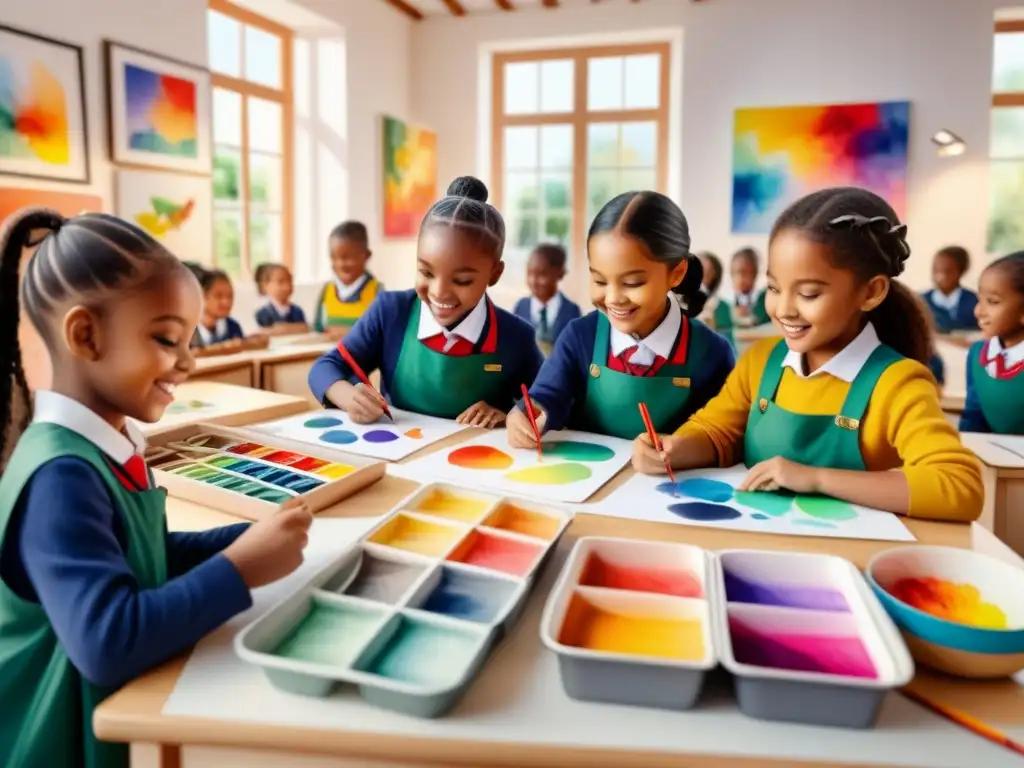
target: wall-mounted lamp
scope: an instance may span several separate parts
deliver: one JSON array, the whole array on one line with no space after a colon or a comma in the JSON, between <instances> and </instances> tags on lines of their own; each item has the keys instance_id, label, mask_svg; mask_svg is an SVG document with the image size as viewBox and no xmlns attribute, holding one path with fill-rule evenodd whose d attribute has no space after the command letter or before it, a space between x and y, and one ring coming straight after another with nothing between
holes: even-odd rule
<instances>
[{"instance_id":1,"label":"wall-mounted lamp","mask_svg":"<svg viewBox=\"0 0 1024 768\"><path fill-rule=\"evenodd\" d=\"M946 129L941 129L932 136L932 142L938 146L938 154L944 157L948 157L962 155L966 149L966 144L963 139Z\"/></svg>"}]
</instances>

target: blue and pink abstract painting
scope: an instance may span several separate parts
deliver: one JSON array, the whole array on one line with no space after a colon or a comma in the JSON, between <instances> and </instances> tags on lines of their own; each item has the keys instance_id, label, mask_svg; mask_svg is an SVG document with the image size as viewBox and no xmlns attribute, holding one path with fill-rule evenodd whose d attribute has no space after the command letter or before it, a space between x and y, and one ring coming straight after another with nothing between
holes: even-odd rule
<instances>
[{"instance_id":1,"label":"blue and pink abstract painting","mask_svg":"<svg viewBox=\"0 0 1024 768\"><path fill-rule=\"evenodd\" d=\"M868 189L883 197L895 210L901 219L905 217L910 103L902 102L813 106L751 108L737 110L734 123L732 232L736 233L766 234L785 207L800 197L823 188L838 186L855 186Z\"/></svg>"}]
</instances>

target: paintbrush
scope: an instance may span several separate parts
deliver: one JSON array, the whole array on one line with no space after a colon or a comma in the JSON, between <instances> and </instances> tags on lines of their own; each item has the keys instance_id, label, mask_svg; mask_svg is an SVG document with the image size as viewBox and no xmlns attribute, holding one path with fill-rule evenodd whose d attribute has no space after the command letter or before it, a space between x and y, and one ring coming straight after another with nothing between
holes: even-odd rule
<instances>
[{"instance_id":1,"label":"paintbrush","mask_svg":"<svg viewBox=\"0 0 1024 768\"><path fill-rule=\"evenodd\" d=\"M538 462L542 461L542 447L541 436L532 402L529 396L527 386L522 383L521 388L523 395L527 414L537 440Z\"/></svg>"},{"instance_id":2,"label":"paintbrush","mask_svg":"<svg viewBox=\"0 0 1024 768\"><path fill-rule=\"evenodd\" d=\"M935 713L981 737L1000 745L1020 755L1024 755L1024 745L1015 741L1005 734L964 712L937 701L936 701L909 686L900 690L904 695Z\"/></svg>"},{"instance_id":3,"label":"paintbrush","mask_svg":"<svg viewBox=\"0 0 1024 768\"><path fill-rule=\"evenodd\" d=\"M393 424L395 421L388 407L384 398L376 390L371 383L368 377L359 365L344 346L342 342L338 342L337 349L339 353L363 384L381 399L383 413L387 416Z\"/></svg>"},{"instance_id":4,"label":"paintbrush","mask_svg":"<svg viewBox=\"0 0 1024 768\"><path fill-rule=\"evenodd\" d=\"M653 444L659 454L663 452L663 445L655 429L648 410L644 402L639 403L639 409L646 428ZM665 466L669 477L673 487L673 496L677 496L676 481L668 456L665 459Z\"/></svg>"}]
</instances>

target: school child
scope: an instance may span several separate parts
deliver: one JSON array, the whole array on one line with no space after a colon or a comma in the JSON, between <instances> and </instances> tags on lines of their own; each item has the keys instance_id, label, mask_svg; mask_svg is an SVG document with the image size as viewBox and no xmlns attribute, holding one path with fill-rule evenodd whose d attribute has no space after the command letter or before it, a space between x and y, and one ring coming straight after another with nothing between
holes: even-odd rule
<instances>
[{"instance_id":1,"label":"school child","mask_svg":"<svg viewBox=\"0 0 1024 768\"><path fill-rule=\"evenodd\" d=\"M145 440L128 419L155 423L173 399L173 391L195 367L188 342L200 315L202 295L194 277L176 257L140 229L108 215L86 214L67 220L51 210L31 209L9 218L0 261L0 356L7 375L0 378L0 434L17 443L0 479L0 764L6 768L78 768L83 765L128 768L127 746L97 741L92 729L94 706L123 684L184 651L227 620L252 607L250 590L283 577L299 567L312 515L302 503L291 503L261 523L233 525L201 533L170 533L166 531L165 491L157 487L144 459ZM53 389L36 391L33 412L16 334L21 308L45 341L54 368ZM42 240L25 270L19 301L18 265L22 250Z\"/></svg>"},{"instance_id":2,"label":"school child","mask_svg":"<svg viewBox=\"0 0 1024 768\"><path fill-rule=\"evenodd\" d=\"M197 356L209 356L267 347L269 339L263 334L247 337L239 323L230 316L234 301L233 287L229 277L224 271L216 269L211 270L199 267L193 263L188 266L198 278L203 292L203 305L201 317L192 338L191 344Z\"/></svg>"},{"instance_id":3,"label":"school child","mask_svg":"<svg viewBox=\"0 0 1024 768\"><path fill-rule=\"evenodd\" d=\"M760 263L759 254L752 248L746 247L733 254L730 263L730 274L734 295L729 321L732 327L748 328L766 324L770 321L765 308L766 290L755 292Z\"/></svg>"},{"instance_id":4,"label":"school child","mask_svg":"<svg viewBox=\"0 0 1024 768\"><path fill-rule=\"evenodd\" d=\"M978 302L978 295L961 285L961 281L971 266L968 251L961 246L948 246L938 251L933 257L932 278L935 287L925 292L923 296L933 316L939 333L946 333L977 330L978 326L975 314L975 308Z\"/></svg>"},{"instance_id":5,"label":"school child","mask_svg":"<svg viewBox=\"0 0 1024 768\"><path fill-rule=\"evenodd\" d=\"M587 233L591 300L599 310L569 324L528 392L542 431L571 428L631 439L646 431L638 404L645 403L657 430L672 431L718 392L734 365L734 354L728 342L697 319L706 298L701 289L702 269L699 260L689 253L689 229L683 212L667 197L655 192L629 192L613 198L598 214ZM524 448L536 444L536 436L526 413L526 404L521 401L506 419L510 446Z\"/></svg>"},{"instance_id":6,"label":"school child","mask_svg":"<svg viewBox=\"0 0 1024 768\"><path fill-rule=\"evenodd\" d=\"M723 335L735 349L735 345L732 333L731 310L729 305L721 300L718 294L723 275L723 267L721 261L715 254L705 251L698 254L703 273L702 282L702 289L707 299L704 307L699 318L711 328Z\"/></svg>"},{"instance_id":7,"label":"school child","mask_svg":"<svg viewBox=\"0 0 1024 768\"><path fill-rule=\"evenodd\" d=\"M276 335L305 332L309 330L303 310L298 305L291 303L294 288L292 274L286 265L274 263L264 263L257 267L255 274L258 292L268 298L268 302L256 312L255 319L258 326L267 332Z\"/></svg>"},{"instance_id":8,"label":"school child","mask_svg":"<svg viewBox=\"0 0 1024 768\"><path fill-rule=\"evenodd\" d=\"M967 381L966 401L959 425L961 431L1024 435L1024 250L993 261L982 273L979 283L979 300L975 312L984 340L975 343L969 350L966 375Z\"/></svg>"},{"instance_id":9,"label":"school child","mask_svg":"<svg viewBox=\"0 0 1024 768\"><path fill-rule=\"evenodd\" d=\"M555 244L541 244L534 249L530 256L527 267L527 283L532 296L521 298L514 307L514 314L532 324L535 329L538 346L545 355L550 355L553 345L569 322L581 316L580 307L569 299L559 290L558 285L565 275L566 253L563 247Z\"/></svg>"},{"instance_id":10,"label":"school child","mask_svg":"<svg viewBox=\"0 0 1024 768\"><path fill-rule=\"evenodd\" d=\"M358 221L347 221L336 226L329 236L330 256L334 279L325 285L318 300L314 329L337 339L343 337L355 323L367 310L384 287L366 268L371 254L366 226Z\"/></svg>"},{"instance_id":11,"label":"school child","mask_svg":"<svg viewBox=\"0 0 1024 768\"><path fill-rule=\"evenodd\" d=\"M501 214L486 202L489 193L485 185L473 177L460 177L451 183L445 196L434 204L423 219L418 240L416 285L413 290L383 292L345 338L343 345L366 375L380 369L383 396L397 408L483 427L499 426L524 383L531 384L543 361L531 324L494 305L485 292L502 277L505 228ZM318 402L346 410L355 423L373 423L382 416L381 398L362 384L337 350L331 350L315 363L309 375L309 385Z\"/></svg>"},{"instance_id":12,"label":"school child","mask_svg":"<svg viewBox=\"0 0 1024 768\"><path fill-rule=\"evenodd\" d=\"M980 466L942 412L933 377L925 365L930 353L930 328L919 299L896 280L910 252L905 229L890 206L871 192L851 187L818 191L792 204L777 220L770 238L767 310L783 337L758 340L742 356L721 392L664 443L661 456L644 436L635 442L634 467L651 475L665 472L664 457L676 468L729 467L743 460L749 470L738 490L822 494L856 504L917 517L969 521L980 516L983 496Z\"/></svg>"}]
</instances>

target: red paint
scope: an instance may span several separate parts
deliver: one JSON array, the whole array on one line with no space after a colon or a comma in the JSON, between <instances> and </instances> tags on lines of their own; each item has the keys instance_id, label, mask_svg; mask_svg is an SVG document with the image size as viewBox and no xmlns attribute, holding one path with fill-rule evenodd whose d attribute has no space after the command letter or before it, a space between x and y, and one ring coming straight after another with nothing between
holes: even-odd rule
<instances>
[{"instance_id":1,"label":"red paint","mask_svg":"<svg viewBox=\"0 0 1024 768\"><path fill-rule=\"evenodd\" d=\"M542 547L511 539L473 531L448 559L488 569L496 570L518 576L525 575L535 563L542 550Z\"/></svg>"},{"instance_id":2,"label":"red paint","mask_svg":"<svg viewBox=\"0 0 1024 768\"><path fill-rule=\"evenodd\" d=\"M247 442L235 446L228 449L228 452L238 455L245 455L265 447L255 443Z\"/></svg>"},{"instance_id":3,"label":"red paint","mask_svg":"<svg viewBox=\"0 0 1024 768\"><path fill-rule=\"evenodd\" d=\"M289 465L291 468L303 471L313 472L326 466L330 462L310 457L301 457L299 460L294 462Z\"/></svg>"},{"instance_id":4,"label":"red paint","mask_svg":"<svg viewBox=\"0 0 1024 768\"><path fill-rule=\"evenodd\" d=\"M623 590L628 591L654 593L680 597L703 598L703 590L700 580L691 571L684 569L633 567L622 566L606 561L596 555L590 555L581 572L580 585Z\"/></svg>"},{"instance_id":5,"label":"red paint","mask_svg":"<svg viewBox=\"0 0 1024 768\"><path fill-rule=\"evenodd\" d=\"M295 453L284 451L276 451L260 457L262 460L277 464L284 465L293 466L295 462L299 461L305 457Z\"/></svg>"}]
</instances>

